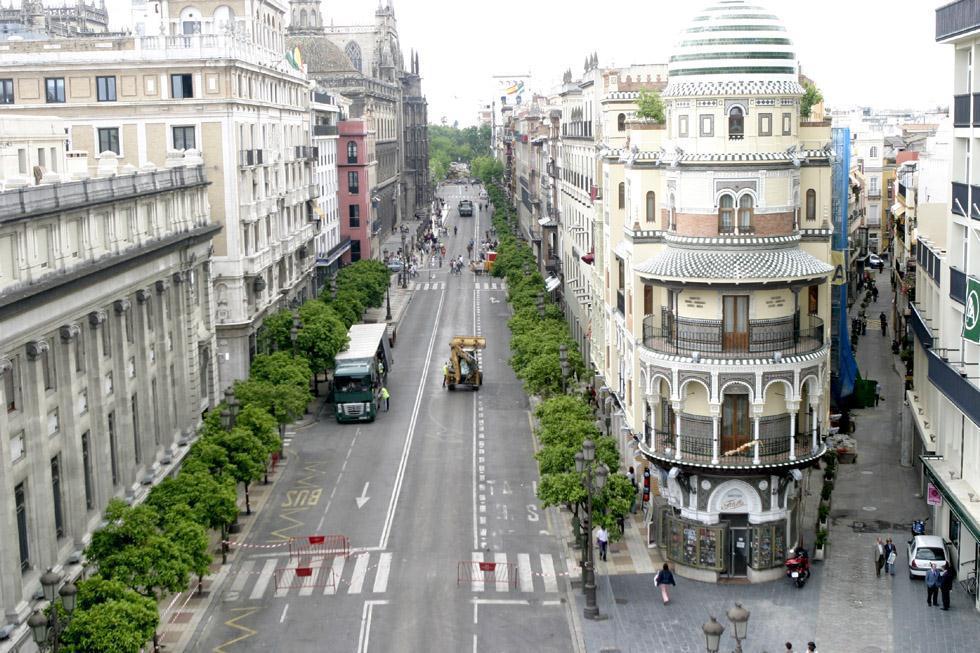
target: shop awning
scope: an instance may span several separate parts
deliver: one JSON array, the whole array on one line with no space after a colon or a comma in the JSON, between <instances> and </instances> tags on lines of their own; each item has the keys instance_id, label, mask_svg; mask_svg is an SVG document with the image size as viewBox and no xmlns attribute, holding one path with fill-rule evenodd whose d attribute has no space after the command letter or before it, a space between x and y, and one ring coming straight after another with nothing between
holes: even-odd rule
<instances>
[{"instance_id":1,"label":"shop awning","mask_svg":"<svg viewBox=\"0 0 980 653\"><path fill-rule=\"evenodd\" d=\"M895 202L891 208L892 213L896 216L905 211L905 206L900 202Z\"/></svg>"},{"instance_id":2,"label":"shop awning","mask_svg":"<svg viewBox=\"0 0 980 653\"><path fill-rule=\"evenodd\" d=\"M319 267L326 267L331 265L335 262L345 253L350 250L351 244L351 240L348 238L330 250L329 252L319 255L316 261L316 265Z\"/></svg>"},{"instance_id":3,"label":"shop awning","mask_svg":"<svg viewBox=\"0 0 980 653\"><path fill-rule=\"evenodd\" d=\"M975 493L969 483L959 478L951 478L961 474L958 467L943 459L927 456L922 456L923 467L928 481L932 483L939 491L944 501L948 502L950 509L957 517L963 526L969 530L976 541L980 543L980 503L975 503L970 500L970 495Z\"/></svg>"}]
</instances>

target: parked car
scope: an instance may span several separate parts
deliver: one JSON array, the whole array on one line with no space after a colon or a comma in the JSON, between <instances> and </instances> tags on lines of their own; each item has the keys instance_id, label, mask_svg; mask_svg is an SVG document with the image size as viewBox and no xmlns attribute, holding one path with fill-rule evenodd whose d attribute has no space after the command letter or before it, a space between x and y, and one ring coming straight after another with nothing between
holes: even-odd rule
<instances>
[{"instance_id":1,"label":"parked car","mask_svg":"<svg viewBox=\"0 0 980 653\"><path fill-rule=\"evenodd\" d=\"M872 253L868 255L868 267L881 270L884 266L884 260L876 254Z\"/></svg>"},{"instance_id":2,"label":"parked car","mask_svg":"<svg viewBox=\"0 0 980 653\"><path fill-rule=\"evenodd\" d=\"M396 258L388 259L387 265L388 269L392 272L397 273L401 271L403 267L403 263L400 259Z\"/></svg>"},{"instance_id":3,"label":"parked car","mask_svg":"<svg viewBox=\"0 0 980 653\"><path fill-rule=\"evenodd\" d=\"M940 571L945 569L949 559L945 543L941 537L932 535L918 535L909 540L907 547L908 551L909 578L924 577L934 562Z\"/></svg>"}]
</instances>

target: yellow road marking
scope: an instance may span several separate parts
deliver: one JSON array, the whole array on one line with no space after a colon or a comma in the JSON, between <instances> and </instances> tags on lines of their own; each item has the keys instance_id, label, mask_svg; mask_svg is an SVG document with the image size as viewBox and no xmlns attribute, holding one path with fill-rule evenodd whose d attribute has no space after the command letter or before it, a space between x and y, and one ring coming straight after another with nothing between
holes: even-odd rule
<instances>
[{"instance_id":1,"label":"yellow road marking","mask_svg":"<svg viewBox=\"0 0 980 653\"><path fill-rule=\"evenodd\" d=\"M236 608L231 611L236 612L243 613L225 622L225 625L243 632L244 634L223 643L213 649L213 653L228 653L225 647L235 644L256 635L258 631L252 629L237 623L239 620L250 616L260 609L256 607L254 608Z\"/></svg>"},{"instance_id":2,"label":"yellow road marking","mask_svg":"<svg viewBox=\"0 0 980 653\"><path fill-rule=\"evenodd\" d=\"M290 509L281 511L280 517L293 523L292 525L278 529L270 534L277 537L281 540L289 540L291 536L284 534L288 531L304 525L304 522L292 518L290 515L301 512L307 508L292 508Z\"/></svg>"}]
</instances>

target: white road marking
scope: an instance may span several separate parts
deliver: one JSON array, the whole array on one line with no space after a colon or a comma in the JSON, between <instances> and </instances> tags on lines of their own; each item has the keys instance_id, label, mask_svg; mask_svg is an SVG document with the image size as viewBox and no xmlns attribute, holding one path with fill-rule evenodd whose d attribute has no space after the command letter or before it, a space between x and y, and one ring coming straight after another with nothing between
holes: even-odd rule
<instances>
[{"instance_id":1,"label":"white road marking","mask_svg":"<svg viewBox=\"0 0 980 653\"><path fill-rule=\"evenodd\" d=\"M546 592L557 592L558 588L557 583L553 559L551 554L540 554L540 556L542 571Z\"/></svg>"},{"instance_id":2,"label":"white road marking","mask_svg":"<svg viewBox=\"0 0 980 653\"><path fill-rule=\"evenodd\" d=\"M348 590L348 594L357 594L361 593L368 566L369 556L363 555L357 557Z\"/></svg>"},{"instance_id":3,"label":"white road marking","mask_svg":"<svg viewBox=\"0 0 980 653\"><path fill-rule=\"evenodd\" d=\"M246 559L243 562L237 575L230 588L231 592L242 592L257 561Z\"/></svg>"},{"instance_id":4,"label":"white road marking","mask_svg":"<svg viewBox=\"0 0 980 653\"><path fill-rule=\"evenodd\" d=\"M383 552L380 555L373 587L373 593L384 593L387 588L388 581L393 553L389 552Z\"/></svg>"},{"instance_id":5,"label":"white road marking","mask_svg":"<svg viewBox=\"0 0 980 653\"><path fill-rule=\"evenodd\" d=\"M364 602L362 611L361 624L357 649L357 653L367 653L368 649L372 618L373 608L377 605L388 605L388 600L369 600Z\"/></svg>"},{"instance_id":6,"label":"white road marking","mask_svg":"<svg viewBox=\"0 0 980 653\"><path fill-rule=\"evenodd\" d=\"M475 569L472 570L472 577L471 590L474 592L483 592L485 587L483 577L483 572L479 570L479 566L478 564L474 564ZM474 563L478 563L483 561L484 557L482 552L477 552L473 554L472 559Z\"/></svg>"},{"instance_id":7,"label":"white road marking","mask_svg":"<svg viewBox=\"0 0 980 653\"><path fill-rule=\"evenodd\" d=\"M281 614L280 618L279 623L283 623L285 620L289 605L290 604L286 603Z\"/></svg>"},{"instance_id":8,"label":"white road marking","mask_svg":"<svg viewBox=\"0 0 980 653\"><path fill-rule=\"evenodd\" d=\"M399 464L379 544L379 548L385 551L388 547L388 543L407 464L408 457L414 437L418 416L422 403L422 397L426 384L438 330L441 325L440 319L445 300L445 293L441 293L439 303L433 321L433 325L418 388L405 442Z\"/></svg>"},{"instance_id":9,"label":"white road marking","mask_svg":"<svg viewBox=\"0 0 980 653\"><path fill-rule=\"evenodd\" d=\"M316 581L320 573L320 569L323 563L323 558L319 557L311 561L310 565L312 568L312 574L309 579L308 584L300 588L299 593L300 596L308 596L312 595Z\"/></svg>"},{"instance_id":10,"label":"white road marking","mask_svg":"<svg viewBox=\"0 0 980 653\"><path fill-rule=\"evenodd\" d=\"M333 560L330 572L332 577L332 583L328 582L323 593L326 595L332 595L337 593L338 586L341 580L346 559L345 557L337 556ZM361 557L368 557L366 556L358 556Z\"/></svg>"},{"instance_id":11,"label":"white road marking","mask_svg":"<svg viewBox=\"0 0 980 653\"><path fill-rule=\"evenodd\" d=\"M522 599L486 599L473 597L471 600L475 605L529 605L529 601Z\"/></svg>"},{"instance_id":12,"label":"white road marking","mask_svg":"<svg viewBox=\"0 0 980 653\"><path fill-rule=\"evenodd\" d=\"M518 568L519 590L522 592L533 592L533 587L532 574L530 558L530 554L518 554Z\"/></svg>"},{"instance_id":13,"label":"white road marking","mask_svg":"<svg viewBox=\"0 0 980 653\"><path fill-rule=\"evenodd\" d=\"M358 509L362 508L364 504L371 498L367 496L367 491L369 486L369 482L365 482L362 492L360 496L355 498L356 504Z\"/></svg>"},{"instance_id":14,"label":"white road marking","mask_svg":"<svg viewBox=\"0 0 980 653\"><path fill-rule=\"evenodd\" d=\"M507 562L507 553L496 553L493 560L497 563L498 567L501 565L506 566ZM508 583L495 582L494 584L497 591L509 591L509 579L507 577ZM499 576L499 571L495 575L495 581Z\"/></svg>"},{"instance_id":15,"label":"white road marking","mask_svg":"<svg viewBox=\"0 0 980 653\"><path fill-rule=\"evenodd\" d=\"M256 583L253 587L249 599L260 599L264 593L272 577L276 566L277 562L275 559L266 561Z\"/></svg>"},{"instance_id":16,"label":"white road marking","mask_svg":"<svg viewBox=\"0 0 980 653\"><path fill-rule=\"evenodd\" d=\"M295 569L289 568L290 569L285 569L278 579L278 586L275 590L274 596L277 598L282 598L286 596L295 577Z\"/></svg>"}]
</instances>

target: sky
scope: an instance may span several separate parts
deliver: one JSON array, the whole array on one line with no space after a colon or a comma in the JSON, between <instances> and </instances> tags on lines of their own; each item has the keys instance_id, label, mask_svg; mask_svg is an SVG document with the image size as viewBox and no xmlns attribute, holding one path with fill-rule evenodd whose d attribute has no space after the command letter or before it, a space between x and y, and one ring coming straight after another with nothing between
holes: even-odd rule
<instances>
[{"instance_id":1,"label":"sky","mask_svg":"<svg viewBox=\"0 0 980 653\"><path fill-rule=\"evenodd\" d=\"M587 54L598 53L600 67L666 62L679 33L709 0L495 0L491 3L438 0L393 0L403 55L414 49L419 53L424 92L429 100L429 122L475 124L479 107L498 95L491 77L531 73L529 90L547 94L560 83L563 71L569 68L579 77ZM868 106L879 109L924 109L952 103L952 46L935 44L935 9L946 0L759 0L783 19L804 73L818 84L829 107ZM321 0L324 19L338 25L372 23L378 0ZM127 13L129 0L106 0L113 17Z\"/></svg>"}]
</instances>

